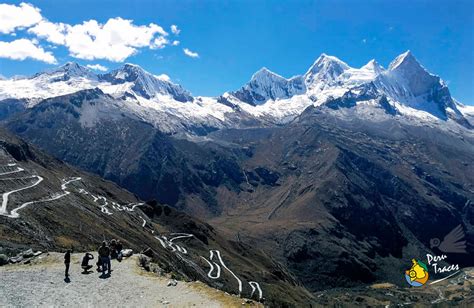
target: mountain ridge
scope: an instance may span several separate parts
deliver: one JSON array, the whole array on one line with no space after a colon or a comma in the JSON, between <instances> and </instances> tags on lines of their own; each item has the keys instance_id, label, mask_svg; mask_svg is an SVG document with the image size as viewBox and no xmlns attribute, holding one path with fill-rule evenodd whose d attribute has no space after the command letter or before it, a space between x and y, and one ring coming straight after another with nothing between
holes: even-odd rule
<instances>
[{"instance_id":1,"label":"mountain ridge","mask_svg":"<svg viewBox=\"0 0 474 308\"><path fill-rule=\"evenodd\" d=\"M236 91L229 91L218 97L196 97L179 85L149 73L138 65L127 63L116 69L102 74L96 74L87 68L72 62L67 63L59 68L36 74L29 78L0 80L0 100L9 100L10 107L13 103L12 99L26 102L26 108L32 107L43 99L73 93L85 89L97 87L125 104L141 118L168 133L177 134L197 134L193 130L185 127L200 127L209 130L243 126L245 122L278 124L289 122L310 106L323 105L332 100L342 98L348 92L372 91L373 96L368 100L378 100L384 95L387 99L387 104L397 111L394 116L401 117L406 116L416 121L441 123L451 120L471 130L470 117L464 115L457 102L452 98L448 88L441 78L428 72L416 59L411 52L407 51L394 59L386 70L373 59L360 68L353 68L336 57L322 53L304 74L285 78L263 67L253 74L249 82ZM358 98L350 108L357 108L359 103L366 103ZM11 106L12 112L23 108Z\"/></svg>"}]
</instances>

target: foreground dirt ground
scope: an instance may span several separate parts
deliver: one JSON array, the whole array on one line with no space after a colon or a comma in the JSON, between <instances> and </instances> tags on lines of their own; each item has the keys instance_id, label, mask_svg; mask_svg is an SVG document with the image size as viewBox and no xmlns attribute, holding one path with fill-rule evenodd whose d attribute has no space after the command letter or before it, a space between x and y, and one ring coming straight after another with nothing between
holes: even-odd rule
<instances>
[{"instance_id":1,"label":"foreground dirt ground","mask_svg":"<svg viewBox=\"0 0 474 308\"><path fill-rule=\"evenodd\" d=\"M73 254L70 272L70 282L64 281L64 273L63 254L55 253L50 253L42 255L29 264L13 265L0 267L0 307L162 307L242 307L245 300L211 288L201 282L178 282L176 286L167 286L169 279L155 276L145 272L137 266L137 255L120 262L112 261L112 275L108 278L99 278L100 274L95 271L88 274L81 274L80 259L84 254ZM90 264L94 264L94 259Z\"/></svg>"}]
</instances>

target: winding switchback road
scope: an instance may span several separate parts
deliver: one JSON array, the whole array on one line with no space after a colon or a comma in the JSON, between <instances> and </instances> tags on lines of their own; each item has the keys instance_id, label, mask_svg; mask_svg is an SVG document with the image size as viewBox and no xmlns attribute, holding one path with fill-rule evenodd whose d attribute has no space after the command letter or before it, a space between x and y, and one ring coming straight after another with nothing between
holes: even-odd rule
<instances>
[{"instance_id":1,"label":"winding switchback road","mask_svg":"<svg viewBox=\"0 0 474 308\"><path fill-rule=\"evenodd\" d=\"M7 192L3 193L2 198L2 205L0 209L0 215L10 217L10 215L8 215L7 207L9 195L16 192L31 188L37 185L43 181L43 177L36 175L34 175L29 178L37 178L37 181L32 184L28 186L17 189Z\"/></svg>"}]
</instances>

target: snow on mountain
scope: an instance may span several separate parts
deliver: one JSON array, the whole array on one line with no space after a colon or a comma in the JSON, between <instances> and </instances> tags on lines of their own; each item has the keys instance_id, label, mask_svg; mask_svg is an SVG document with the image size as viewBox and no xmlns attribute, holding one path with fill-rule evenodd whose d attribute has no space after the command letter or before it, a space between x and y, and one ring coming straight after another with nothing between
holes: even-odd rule
<instances>
[{"instance_id":1,"label":"snow on mountain","mask_svg":"<svg viewBox=\"0 0 474 308\"><path fill-rule=\"evenodd\" d=\"M175 100L181 102L193 101L191 94L180 86L169 81L162 77L158 77L143 70L140 66L132 64L125 64L124 66L109 73L105 74L99 76L100 80L110 83L112 85L117 85L126 84L131 85L129 91L147 99L150 99L159 95L169 95ZM119 87L116 89L125 90Z\"/></svg>"},{"instance_id":2,"label":"snow on mountain","mask_svg":"<svg viewBox=\"0 0 474 308\"><path fill-rule=\"evenodd\" d=\"M466 127L471 127L458 108L451 96L447 87L439 77L430 73L423 67L419 63L409 50L396 58L390 65L387 71L373 59L360 68L353 68L334 56L322 54L302 77L298 76L293 78L303 78L307 92L277 97L269 95L260 95L262 87L251 87L247 85L243 87L247 92L231 93L233 104L243 109L257 117L270 118L279 123L289 121L310 106L325 106L329 104L334 107L355 108L364 105L364 110L368 110L367 105L384 110L394 116L406 116L412 119L419 119L425 121L439 120L443 121L452 120ZM244 104L249 102L247 97L260 97L258 106L249 107ZM269 73L258 72L253 76L268 75ZM266 89L273 87L265 83ZM265 81L271 80L266 76ZM247 95L237 95L243 93Z\"/></svg>"},{"instance_id":3,"label":"snow on mountain","mask_svg":"<svg viewBox=\"0 0 474 308\"><path fill-rule=\"evenodd\" d=\"M323 53L314 63L304 75L305 83L310 93L317 93L329 87L333 87L337 84L337 80L340 75L350 68L346 63L333 56L329 56Z\"/></svg>"},{"instance_id":4,"label":"snow on mountain","mask_svg":"<svg viewBox=\"0 0 474 308\"><path fill-rule=\"evenodd\" d=\"M373 59L359 69L351 68L346 70L342 73L338 79L342 81L342 83L349 87L353 86L357 86L371 81L381 74L386 70L381 66Z\"/></svg>"},{"instance_id":5,"label":"snow on mountain","mask_svg":"<svg viewBox=\"0 0 474 308\"><path fill-rule=\"evenodd\" d=\"M399 56L390 64L389 69L375 78L374 83L380 92L388 96L394 104L398 105L398 109L412 109L430 114L435 117L444 120L451 118L458 121L462 116L450 94L449 90L446 85L439 77L428 72L416 59L409 50Z\"/></svg>"},{"instance_id":6,"label":"snow on mountain","mask_svg":"<svg viewBox=\"0 0 474 308\"><path fill-rule=\"evenodd\" d=\"M465 105L458 103L457 102L457 107L459 110L471 125L474 126L474 105Z\"/></svg>"},{"instance_id":7,"label":"snow on mountain","mask_svg":"<svg viewBox=\"0 0 474 308\"><path fill-rule=\"evenodd\" d=\"M298 94L302 94L306 92L306 88L302 77L298 76L288 79L272 72L266 68L262 68L254 74L249 82L240 89L231 93L238 99L252 105L259 105L268 101L269 100L286 99Z\"/></svg>"},{"instance_id":8,"label":"snow on mountain","mask_svg":"<svg viewBox=\"0 0 474 308\"><path fill-rule=\"evenodd\" d=\"M83 89L93 88L98 85L98 77L91 71L87 68L72 62L69 62L64 65L55 69L36 74L31 77L24 77L0 80L0 100L9 98L22 99L28 99L30 107L41 100L46 98L73 93Z\"/></svg>"},{"instance_id":9,"label":"snow on mountain","mask_svg":"<svg viewBox=\"0 0 474 308\"><path fill-rule=\"evenodd\" d=\"M37 74L29 78L21 78L0 80L0 100L11 99L21 100L29 108L43 99L74 93L81 90L98 88L124 106L129 112L169 133L189 132L203 134L210 130L229 127L281 124L291 121L310 106L325 106L342 114L342 108L359 108L370 114L375 107L393 117L404 117L426 121L453 121L467 128L472 128L472 113L453 99L446 85L439 77L428 72L408 50L399 56L385 69L374 60L359 68L354 68L333 56L321 54L305 74L287 79L265 68L260 69L251 77L250 81L237 91L225 93L218 97L194 97L181 86L170 81L167 75L154 75L133 64L126 64L119 68L108 73L98 75L86 68L75 63L68 63L56 69ZM10 105L15 102L10 100Z\"/></svg>"}]
</instances>

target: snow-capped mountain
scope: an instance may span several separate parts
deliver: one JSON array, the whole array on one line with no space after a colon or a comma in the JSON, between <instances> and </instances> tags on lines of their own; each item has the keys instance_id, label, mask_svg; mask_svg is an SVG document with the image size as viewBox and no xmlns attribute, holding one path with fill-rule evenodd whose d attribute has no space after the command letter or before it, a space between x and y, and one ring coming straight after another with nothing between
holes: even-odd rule
<instances>
[{"instance_id":1,"label":"snow-capped mountain","mask_svg":"<svg viewBox=\"0 0 474 308\"><path fill-rule=\"evenodd\" d=\"M269 100L285 99L290 98L296 95L305 93L306 89L304 81L302 77L298 76L288 79L272 72L266 68L262 68L254 74L249 82L240 89L232 93L233 96L244 102L254 105L262 104Z\"/></svg>"},{"instance_id":2,"label":"snow-capped mountain","mask_svg":"<svg viewBox=\"0 0 474 308\"><path fill-rule=\"evenodd\" d=\"M147 72L137 65L127 64L107 74L96 74L87 68L71 61L57 68L36 74L28 78L18 78L5 80L1 80L0 87L0 99L10 98L25 99L30 100L33 105L42 99L69 94L82 90L99 87L105 92L118 97L125 95L136 95L148 99L156 97L160 95L168 96L178 101L185 102L193 99L189 92L178 85Z\"/></svg>"},{"instance_id":3,"label":"snow-capped mountain","mask_svg":"<svg viewBox=\"0 0 474 308\"><path fill-rule=\"evenodd\" d=\"M337 85L338 77L350 68L347 64L335 57L327 55L323 53L315 62L304 75L304 79L309 91L317 93L327 88L333 87Z\"/></svg>"},{"instance_id":4,"label":"snow-capped mountain","mask_svg":"<svg viewBox=\"0 0 474 308\"><path fill-rule=\"evenodd\" d=\"M8 102L8 108L0 108L0 110L20 111L25 106L30 108L44 99L74 93L82 90L98 88L116 100L134 115L168 133L195 133L198 127L199 134L220 128L270 125L290 122L310 106L336 108L358 108L370 113L373 108L384 109L390 116L412 119L414 123L437 123L442 124L447 121L453 121L466 128L472 128L472 119L451 96L448 87L439 77L428 72L415 58L411 52L407 51L399 56L385 69L373 59L360 68L354 68L333 56L322 54L304 74L287 79L265 68L257 71L245 85L236 91L229 91L218 97L194 97L181 86L159 76L154 75L133 64L127 64L106 74L96 74L87 68L74 63L68 63L56 69L37 74L29 78L20 78L0 80L0 101ZM22 108L14 108L12 98L22 103Z\"/></svg>"},{"instance_id":5,"label":"snow-capped mountain","mask_svg":"<svg viewBox=\"0 0 474 308\"><path fill-rule=\"evenodd\" d=\"M97 80L97 76L89 69L74 62L68 62L60 67L55 69L40 73L34 75L31 79L40 79L47 83L51 83L63 81L66 81L77 78L82 78L92 80Z\"/></svg>"},{"instance_id":6,"label":"snow-capped mountain","mask_svg":"<svg viewBox=\"0 0 474 308\"><path fill-rule=\"evenodd\" d=\"M144 98L149 99L161 95L166 95L171 96L174 100L182 102L192 101L193 99L190 93L178 85L147 72L137 65L127 63L122 67L106 74L99 75L100 80L113 85L129 85L128 94L134 93ZM122 91L128 87L117 88L122 90Z\"/></svg>"},{"instance_id":7,"label":"snow-capped mountain","mask_svg":"<svg viewBox=\"0 0 474 308\"><path fill-rule=\"evenodd\" d=\"M437 76L430 73L420 65L411 52L407 51L396 58L390 65L386 70L373 59L360 68L354 68L335 57L322 54L314 63L304 75L294 77L290 80L303 80L302 91L287 95L268 95L272 91L267 91L262 96L262 89L287 89L281 86L282 81L289 81L282 77L270 87L268 84L270 77L263 78L265 87L260 86L261 82L257 84L255 76L269 75L269 71L256 73L251 81L239 91L224 94L228 101L259 118L271 118L278 123L290 121L310 106L360 108L371 114L373 108L381 108L392 116L409 118L418 123L455 121L465 127L472 128L472 124L467 119L467 115L459 108L459 104L451 96L446 84ZM255 102L247 98L259 98L257 106L247 106L241 103Z\"/></svg>"},{"instance_id":8,"label":"snow-capped mountain","mask_svg":"<svg viewBox=\"0 0 474 308\"><path fill-rule=\"evenodd\" d=\"M36 74L30 77L24 77L0 80L0 100L9 99L23 99L27 101L30 108L40 101L46 98L58 96L73 93L83 89L95 88L98 84L98 76L87 68L72 62L69 62L57 68Z\"/></svg>"}]
</instances>

